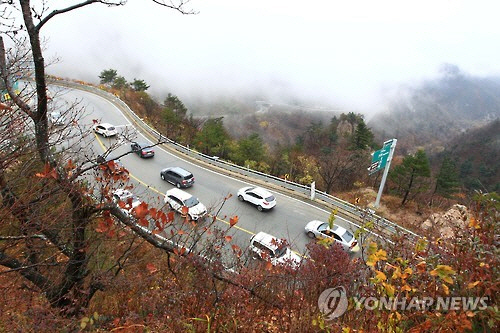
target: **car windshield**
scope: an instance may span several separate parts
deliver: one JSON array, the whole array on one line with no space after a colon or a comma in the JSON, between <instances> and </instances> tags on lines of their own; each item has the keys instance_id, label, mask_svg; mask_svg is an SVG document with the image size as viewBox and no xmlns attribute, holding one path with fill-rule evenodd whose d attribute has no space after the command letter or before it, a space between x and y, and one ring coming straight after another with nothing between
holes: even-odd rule
<instances>
[{"instance_id":1,"label":"car windshield","mask_svg":"<svg viewBox=\"0 0 500 333\"><path fill-rule=\"evenodd\" d=\"M115 130L115 127L111 126L106 129L108 130Z\"/></svg>"},{"instance_id":2,"label":"car windshield","mask_svg":"<svg viewBox=\"0 0 500 333\"><path fill-rule=\"evenodd\" d=\"M322 224L318 226L318 231L323 232L324 232L324 231L329 229L328 223L322 223Z\"/></svg>"},{"instance_id":3,"label":"car windshield","mask_svg":"<svg viewBox=\"0 0 500 333\"><path fill-rule=\"evenodd\" d=\"M275 256L276 257L281 257L285 255L287 251L287 247L286 246L282 246L274 250Z\"/></svg>"},{"instance_id":4,"label":"car windshield","mask_svg":"<svg viewBox=\"0 0 500 333\"><path fill-rule=\"evenodd\" d=\"M184 203L185 206L190 207L196 206L199 202L197 198L193 196L194 197L191 197L185 200Z\"/></svg>"},{"instance_id":5,"label":"car windshield","mask_svg":"<svg viewBox=\"0 0 500 333\"><path fill-rule=\"evenodd\" d=\"M267 202L271 202L275 200L274 196L270 196L265 199Z\"/></svg>"},{"instance_id":6,"label":"car windshield","mask_svg":"<svg viewBox=\"0 0 500 333\"><path fill-rule=\"evenodd\" d=\"M342 236L342 237L346 242L350 242L354 237L350 232L346 230L346 231Z\"/></svg>"}]
</instances>

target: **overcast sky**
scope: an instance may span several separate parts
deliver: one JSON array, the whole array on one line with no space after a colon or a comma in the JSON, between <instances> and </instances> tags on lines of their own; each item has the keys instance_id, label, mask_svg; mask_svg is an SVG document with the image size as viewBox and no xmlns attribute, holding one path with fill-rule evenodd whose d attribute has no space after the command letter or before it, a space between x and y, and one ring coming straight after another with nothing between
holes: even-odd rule
<instances>
[{"instance_id":1,"label":"overcast sky","mask_svg":"<svg viewBox=\"0 0 500 333\"><path fill-rule=\"evenodd\" d=\"M115 69L128 80L143 79L151 86L150 92L165 96L168 91L181 97L193 94L210 94L251 90L257 87L278 91L286 90L299 97L313 97L322 100L340 103L347 108L360 108L366 112L380 107L381 98L391 92L398 84L410 84L439 75L439 68L445 63L457 65L464 72L476 75L498 75L500 71L500 27L498 23L500 1L422 0L415 1L397 0L309 0L305 1L285 0L192 0L188 7L200 12L196 15L183 15L159 6L148 0L130 0L126 6L118 8L94 5L53 18L42 30L48 41L46 60L56 55L61 59L59 63L49 68L49 73L98 83L99 73L105 69ZM73 1L52 1L54 5Z\"/></svg>"}]
</instances>

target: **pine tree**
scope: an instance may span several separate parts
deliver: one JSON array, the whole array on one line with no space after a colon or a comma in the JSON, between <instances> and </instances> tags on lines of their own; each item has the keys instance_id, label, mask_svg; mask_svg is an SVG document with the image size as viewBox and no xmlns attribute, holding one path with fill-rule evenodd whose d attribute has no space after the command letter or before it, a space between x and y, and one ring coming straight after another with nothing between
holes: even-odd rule
<instances>
[{"instance_id":1,"label":"pine tree","mask_svg":"<svg viewBox=\"0 0 500 333\"><path fill-rule=\"evenodd\" d=\"M114 81L117 77L117 70L111 69L107 69L109 70L103 70L99 76L101 85L102 84L110 84L114 82Z\"/></svg>"},{"instance_id":2,"label":"pine tree","mask_svg":"<svg viewBox=\"0 0 500 333\"><path fill-rule=\"evenodd\" d=\"M430 167L428 159L424 150L419 150L413 155L409 155L404 158L402 164L395 167L389 176L392 181L396 183L398 187L397 190L403 197L401 204L402 206L417 194L425 191L428 189L430 176Z\"/></svg>"},{"instance_id":3,"label":"pine tree","mask_svg":"<svg viewBox=\"0 0 500 333\"><path fill-rule=\"evenodd\" d=\"M362 150L372 146L374 136L370 129L365 123L363 119L361 119L358 123L355 131L352 138L352 149L355 150Z\"/></svg>"},{"instance_id":4,"label":"pine tree","mask_svg":"<svg viewBox=\"0 0 500 333\"><path fill-rule=\"evenodd\" d=\"M456 193L459 189L460 184L457 170L455 162L451 158L446 156L443 161L436 180L436 185L434 191L434 193L438 194L446 198L450 198L452 194Z\"/></svg>"}]
</instances>

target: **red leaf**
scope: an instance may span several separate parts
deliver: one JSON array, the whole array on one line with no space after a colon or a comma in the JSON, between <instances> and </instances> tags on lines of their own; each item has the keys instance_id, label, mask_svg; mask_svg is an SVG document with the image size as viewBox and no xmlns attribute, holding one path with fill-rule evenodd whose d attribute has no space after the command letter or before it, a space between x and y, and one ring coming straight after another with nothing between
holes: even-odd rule
<instances>
[{"instance_id":1,"label":"red leaf","mask_svg":"<svg viewBox=\"0 0 500 333\"><path fill-rule=\"evenodd\" d=\"M155 221L155 225L157 229L155 229L159 232L162 232L164 230L164 226L163 223L162 223L159 221Z\"/></svg>"},{"instance_id":2,"label":"red leaf","mask_svg":"<svg viewBox=\"0 0 500 333\"><path fill-rule=\"evenodd\" d=\"M237 224L238 222L238 216L233 216L235 217L230 218L230 225L231 227Z\"/></svg>"},{"instance_id":3,"label":"red leaf","mask_svg":"<svg viewBox=\"0 0 500 333\"><path fill-rule=\"evenodd\" d=\"M148 212L148 207L147 203L143 202L141 204L134 208L134 212L136 217L139 219L141 219L148 215L149 211Z\"/></svg>"},{"instance_id":4,"label":"red leaf","mask_svg":"<svg viewBox=\"0 0 500 333\"><path fill-rule=\"evenodd\" d=\"M167 222L171 222L173 221L175 216L174 211L170 211L167 216Z\"/></svg>"},{"instance_id":5,"label":"red leaf","mask_svg":"<svg viewBox=\"0 0 500 333\"><path fill-rule=\"evenodd\" d=\"M154 264L150 263L148 263L147 265L146 263L146 268L150 274L152 274L158 271L158 270Z\"/></svg>"},{"instance_id":6,"label":"red leaf","mask_svg":"<svg viewBox=\"0 0 500 333\"><path fill-rule=\"evenodd\" d=\"M181 229L179 229L177 233L180 235L183 235L187 233L183 230Z\"/></svg>"},{"instance_id":7,"label":"red leaf","mask_svg":"<svg viewBox=\"0 0 500 333\"><path fill-rule=\"evenodd\" d=\"M140 219L138 219L139 226L140 225L144 227L149 227L149 223L146 219L142 218Z\"/></svg>"},{"instance_id":8,"label":"red leaf","mask_svg":"<svg viewBox=\"0 0 500 333\"><path fill-rule=\"evenodd\" d=\"M230 242L232 240L232 236L228 235L226 235L225 238L226 242Z\"/></svg>"}]
</instances>

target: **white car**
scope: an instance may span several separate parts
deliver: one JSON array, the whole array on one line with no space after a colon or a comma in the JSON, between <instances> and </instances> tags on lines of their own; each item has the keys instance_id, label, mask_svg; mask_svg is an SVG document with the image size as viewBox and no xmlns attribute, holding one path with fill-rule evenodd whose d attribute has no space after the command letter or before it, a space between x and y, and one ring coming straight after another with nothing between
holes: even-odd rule
<instances>
[{"instance_id":1,"label":"white car","mask_svg":"<svg viewBox=\"0 0 500 333\"><path fill-rule=\"evenodd\" d=\"M57 111L54 111L49 114L49 120L52 124L56 126L60 126L65 125L65 120L61 113Z\"/></svg>"},{"instance_id":2,"label":"white car","mask_svg":"<svg viewBox=\"0 0 500 333\"><path fill-rule=\"evenodd\" d=\"M271 235L264 232L260 232L251 237L249 250L256 256L261 259L271 262L272 265L290 265L291 268L296 268L300 265L301 257L289 248L285 240L281 240Z\"/></svg>"},{"instance_id":3,"label":"white car","mask_svg":"<svg viewBox=\"0 0 500 333\"><path fill-rule=\"evenodd\" d=\"M140 205L141 203L140 199L130 191L126 189L116 189L113 193L113 200L116 204L120 201L121 201L127 204L126 208L127 207L129 211L136 207Z\"/></svg>"},{"instance_id":4,"label":"white car","mask_svg":"<svg viewBox=\"0 0 500 333\"><path fill-rule=\"evenodd\" d=\"M276 200L273 194L266 190L260 187L244 187L237 192L237 196L240 201L246 201L251 203L256 206L259 211L268 210L272 209L276 204Z\"/></svg>"},{"instance_id":5,"label":"white car","mask_svg":"<svg viewBox=\"0 0 500 333\"><path fill-rule=\"evenodd\" d=\"M101 135L105 137L116 136L118 133L114 125L107 123L101 123L99 124L95 124L93 127L94 132Z\"/></svg>"},{"instance_id":6,"label":"white car","mask_svg":"<svg viewBox=\"0 0 500 333\"><path fill-rule=\"evenodd\" d=\"M165 193L164 202L169 205L170 208L182 214L183 214L183 207L187 207L187 214L190 220L196 221L201 218L207 214L207 210L206 206L201 203L197 198L186 192L177 188L172 188Z\"/></svg>"},{"instance_id":7,"label":"white car","mask_svg":"<svg viewBox=\"0 0 500 333\"><path fill-rule=\"evenodd\" d=\"M352 233L344 228L335 224L331 230L328 223L316 220L308 222L305 227L305 231L307 235L311 238L322 239L332 239L343 247L345 251L354 252L359 252L359 246L357 241Z\"/></svg>"}]
</instances>

